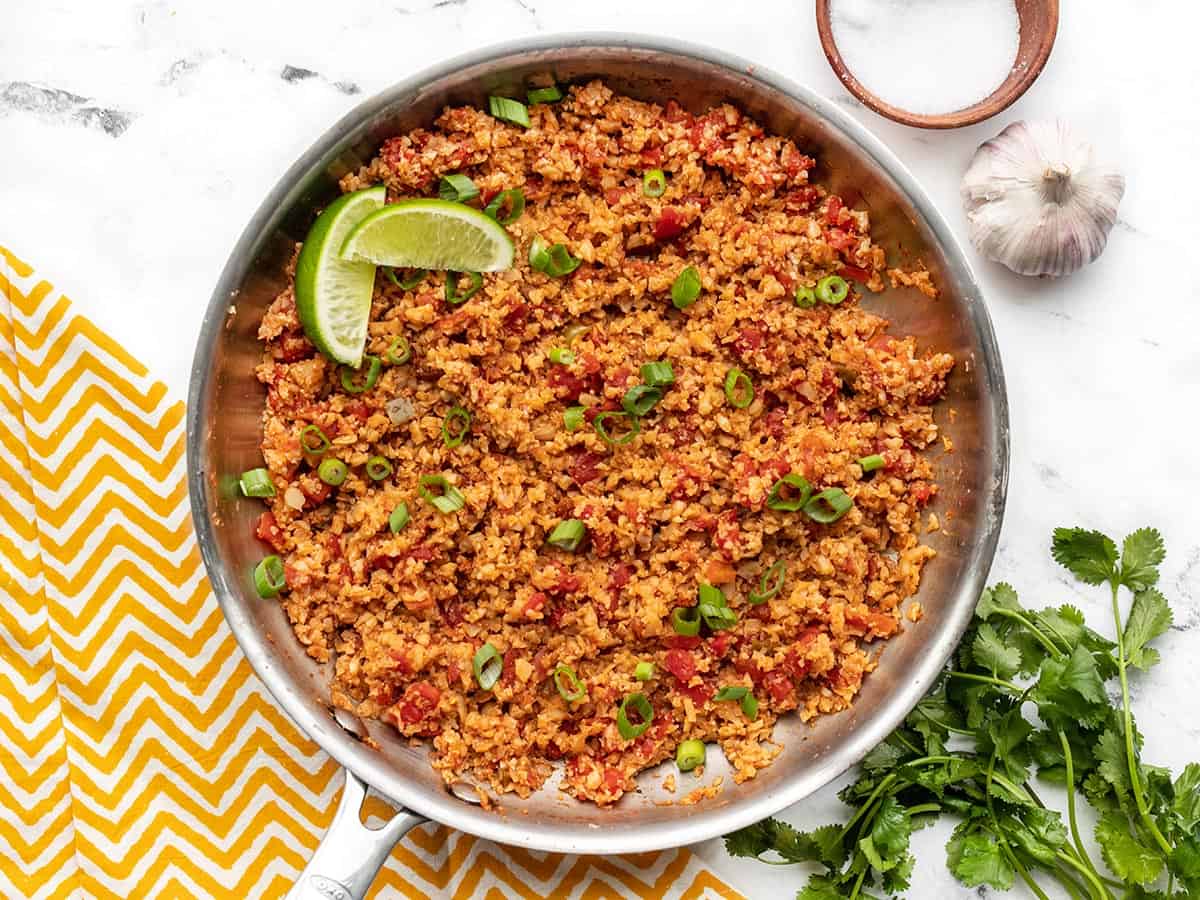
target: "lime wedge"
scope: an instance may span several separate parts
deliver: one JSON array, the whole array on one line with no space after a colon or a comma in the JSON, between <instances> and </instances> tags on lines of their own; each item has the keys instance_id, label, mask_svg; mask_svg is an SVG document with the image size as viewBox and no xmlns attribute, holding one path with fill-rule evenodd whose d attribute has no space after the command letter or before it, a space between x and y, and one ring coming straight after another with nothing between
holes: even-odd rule
<instances>
[{"instance_id":1,"label":"lime wedge","mask_svg":"<svg viewBox=\"0 0 1200 900\"><path fill-rule=\"evenodd\" d=\"M419 199L391 204L369 215L354 228L342 246L342 258L390 266L471 272L485 272L503 270L512 267L514 252L513 243L504 228L493 219L479 211L459 203L435 199Z\"/></svg>"},{"instance_id":2,"label":"lime wedge","mask_svg":"<svg viewBox=\"0 0 1200 900\"><path fill-rule=\"evenodd\" d=\"M323 354L333 360L356 368L360 365L366 339L376 267L370 263L347 261L340 257L339 251L347 236L358 223L386 204L386 189L383 185L340 196L325 209L313 224L304 242L297 263L295 281L297 312L306 334Z\"/></svg>"}]
</instances>

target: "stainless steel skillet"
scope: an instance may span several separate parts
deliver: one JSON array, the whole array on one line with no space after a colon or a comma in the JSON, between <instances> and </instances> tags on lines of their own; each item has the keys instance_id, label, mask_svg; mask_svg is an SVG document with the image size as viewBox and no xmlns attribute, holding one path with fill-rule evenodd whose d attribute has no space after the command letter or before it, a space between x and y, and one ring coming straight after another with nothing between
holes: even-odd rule
<instances>
[{"instance_id":1,"label":"stainless steel skillet","mask_svg":"<svg viewBox=\"0 0 1200 900\"><path fill-rule=\"evenodd\" d=\"M857 761L901 720L932 683L970 618L995 550L1007 487L1008 417L1002 370L992 327L967 260L943 219L904 167L878 140L833 104L798 85L728 54L664 39L612 34L543 37L480 50L427 71L363 103L316 141L269 193L235 246L211 298L199 336L190 386L187 425L189 488L199 546L226 619L259 677L299 727L347 769L342 809L293 896L360 898L399 835L426 818L499 842L561 853L608 854L686 845L725 833L797 803ZM335 195L338 177L370 159L383 139L429 123L446 104L485 104L487 94L520 91L529 77L548 73L565 83L600 76L619 92L660 103L672 98L693 111L730 100L772 131L792 137L820 162L813 178L870 209L876 238L898 258L923 258L943 293L932 301L912 290L892 290L867 302L925 346L953 352L959 360L939 419L956 450L937 459L943 532L927 536L939 555L929 566L919 595L927 616L890 643L851 711L804 726L792 716L778 722L775 734L786 750L753 781L735 786L723 759L710 757L705 781L724 775L724 791L693 807L657 805L668 799L653 771L639 779L640 790L607 811L564 799L552 782L527 800L505 797L496 811L469 804L448 791L427 762L428 747L412 747L379 721L338 723L329 703L329 672L307 658L278 605L257 598L249 575L263 550L252 534L259 507L233 491L237 473L258 464L263 391L252 375L261 353L254 334L263 311L285 282L284 265L319 209ZM368 834L357 821L365 783L406 809L381 832ZM376 750L355 735L372 737Z\"/></svg>"}]
</instances>

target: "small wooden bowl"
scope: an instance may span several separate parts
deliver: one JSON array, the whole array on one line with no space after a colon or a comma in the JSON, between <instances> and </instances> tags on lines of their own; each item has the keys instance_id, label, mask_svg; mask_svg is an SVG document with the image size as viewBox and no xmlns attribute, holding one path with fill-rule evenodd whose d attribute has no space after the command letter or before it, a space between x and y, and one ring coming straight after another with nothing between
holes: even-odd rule
<instances>
[{"instance_id":1,"label":"small wooden bowl","mask_svg":"<svg viewBox=\"0 0 1200 900\"><path fill-rule=\"evenodd\" d=\"M1018 54L1007 78L992 94L973 105L950 113L934 115L917 114L889 104L867 90L846 66L833 38L830 11L832 0L816 0L816 18L821 43L826 56L835 73L849 91L866 106L883 116L909 126L930 129L948 129L971 125L992 117L1012 104L1030 87L1040 74L1051 52L1057 32L1059 13L1059 0L1014 0L1020 23Z\"/></svg>"}]
</instances>

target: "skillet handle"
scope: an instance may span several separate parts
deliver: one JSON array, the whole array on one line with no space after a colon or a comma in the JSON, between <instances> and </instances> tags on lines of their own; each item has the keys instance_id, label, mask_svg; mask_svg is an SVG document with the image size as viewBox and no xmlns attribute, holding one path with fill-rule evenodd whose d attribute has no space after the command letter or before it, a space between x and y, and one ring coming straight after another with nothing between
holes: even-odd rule
<instances>
[{"instance_id":1,"label":"skillet handle","mask_svg":"<svg viewBox=\"0 0 1200 900\"><path fill-rule=\"evenodd\" d=\"M333 821L317 849L284 900L363 900L377 873L400 838L412 828L428 820L404 808L379 829L371 829L361 823L360 811L368 786L349 770L345 769L345 786Z\"/></svg>"}]
</instances>

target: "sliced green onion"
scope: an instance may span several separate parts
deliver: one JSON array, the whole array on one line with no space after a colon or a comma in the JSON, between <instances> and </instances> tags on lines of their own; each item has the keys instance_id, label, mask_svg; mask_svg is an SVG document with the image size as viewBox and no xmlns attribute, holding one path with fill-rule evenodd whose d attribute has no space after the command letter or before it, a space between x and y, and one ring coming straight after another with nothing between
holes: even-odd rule
<instances>
[{"instance_id":1,"label":"sliced green onion","mask_svg":"<svg viewBox=\"0 0 1200 900\"><path fill-rule=\"evenodd\" d=\"M448 449L460 446L470 431L472 416L470 412L461 406L454 406L446 414L442 423L441 430L444 444Z\"/></svg>"},{"instance_id":2,"label":"sliced green onion","mask_svg":"<svg viewBox=\"0 0 1200 900\"><path fill-rule=\"evenodd\" d=\"M689 265L677 275L671 287L671 294L673 305L678 309L685 309L694 303L698 298L701 291L701 280L698 270L693 266Z\"/></svg>"},{"instance_id":3,"label":"sliced green onion","mask_svg":"<svg viewBox=\"0 0 1200 900\"><path fill-rule=\"evenodd\" d=\"M566 409L563 416L565 429L569 432L577 431L584 424L586 407L582 406L574 406Z\"/></svg>"},{"instance_id":4,"label":"sliced green onion","mask_svg":"<svg viewBox=\"0 0 1200 900\"><path fill-rule=\"evenodd\" d=\"M592 326L586 323L575 323L564 329L562 336L567 343L571 344L577 339L590 331Z\"/></svg>"},{"instance_id":5,"label":"sliced green onion","mask_svg":"<svg viewBox=\"0 0 1200 900\"><path fill-rule=\"evenodd\" d=\"M806 515L814 521L823 524L827 524L837 521L853 506L853 500L840 488L829 488L815 495L804 505L803 510Z\"/></svg>"},{"instance_id":6,"label":"sliced green onion","mask_svg":"<svg viewBox=\"0 0 1200 900\"><path fill-rule=\"evenodd\" d=\"M652 387L665 388L674 384L675 378L672 365L669 361L656 361L642 365L640 370L644 384Z\"/></svg>"},{"instance_id":7,"label":"sliced green onion","mask_svg":"<svg viewBox=\"0 0 1200 900\"><path fill-rule=\"evenodd\" d=\"M731 368L728 372L724 381L724 391L727 401L736 408L741 409L748 407L753 401L755 393L753 383L747 374L737 368Z\"/></svg>"},{"instance_id":8,"label":"sliced green onion","mask_svg":"<svg viewBox=\"0 0 1200 900\"><path fill-rule=\"evenodd\" d=\"M545 270L546 274L552 277L559 277L569 274L578 268L582 260L572 256L564 244L558 243L549 248L549 264Z\"/></svg>"},{"instance_id":9,"label":"sliced green onion","mask_svg":"<svg viewBox=\"0 0 1200 900\"><path fill-rule=\"evenodd\" d=\"M495 118L528 128L530 124L527 107L519 101L504 97L496 96L488 96L489 112Z\"/></svg>"},{"instance_id":10,"label":"sliced green onion","mask_svg":"<svg viewBox=\"0 0 1200 900\"><path fill-rule=\"evenodd\" d=\"M375 481L379 481L385 479L392 473L393 469L392 465L386 458L376 455L368 459L365 465L365 470L368 477Z\"/></svg>"},{"instance_id":11,"label":"sliced green onion","mask_svg":"<svg viewBox=\"0 0 1200 900\"><path fill-rule=\"evenodd\" d=\"M587 694L586 688L578 677L572 666L560 662L555 669L552 677L554 685L562 698L569 703L575 702L586 698Z\"/></svg>"},{"instance_id":12,"label":"sliced green onion","mask_svg":"<svg viewBox=\"0 0 1200 900\"><path fill-rule=\"evenodd\" d=\"M300 434L300 446L304 453L314 455L322 453L331 446L329 440L319 427L314 424L310 424L303 429Z\"/></svg>"},{"instance_id":13,"label":"sliced green onion","mask_svg":"<svg viewBox=\"0 0 1200 900\"><path fill-rule=\"evenodd\" d=\"M745 716L751 721L755 721L757 718L759 705L757 700L752 694L748 694L741 700L741 708Z\"/></svg>"},{"instance_id":14,"label":"sliced green onion","mask_svg":"<svg viewBox=\"0 0 1200 900\"><path fill-rule=\"evenodd\" d=\"M522 189L509 189L500 192L491 200L483 210L485 214L494 219L501 225L510 225L519 219L525 210L525 199ZM507 203L509 210L508 215L502 216L501 210Z\"/></svg>"},{"instance_id":15,"label":"sliced green onion","mask_svg":"<svg viewBox=\"0 0 1200 900\"><path fill-rule=\"evenodd\" d=\"M239 486L243 496L257 498L266 498L274 496L276 492L274 484L267 469L259 467L242 473L239 480Z\"/></svg>"},{"instance_id":16,"label":"sliced green onion","mask_svg":"<svg viewBox=\"0 0 1200 900\"><path fill-rule=\"evenodd\" d=\"M377 382L381 373L382 365L380 358L372 355L364 355L362 360L363 364L356 371L347 366L342 366L340 370L340 378L343 389L352 394L362 393L373 388ZM356 380L355 376L363 374L362 381Z\"/></svg>"},{"instance_id":17,"label":"sliced green onion","mask_svg":"<svg viewBox=\"0 0 1200 900\"><path fill-rule=\"evenodd\" d=\"M699 634L701 620L701 615L698 607L675 607L671 615L671 622L675 633L684 636L694 636Z\"/></svg>"},{"instance_id":18,"label":"sliced green onion","mask_svg":"<svg viewBox=\"0 0 1200 900\"><path fill-rule=\"evenodd\" d=\"M636 665L634 675L635 679L644 682L653 679L655 675L655 667L653 663L646 661L641 661Z\"/></svg>"},{"instance_id":19,"label":"sliced green onion","mask_svg":"<svg viewBox=\"0 0 1200 900\"><path fill-rule=\"evenodd\" d=\"M601 438L608 444L617 446L627 444L633 440L640 431L640 423L639 418L625 411L617 411L613 410L600 413L593 419L593 428ZM616 437L610 435L604 422L609 419L619 420L627 425L629 430Z\"/></svg>"},{"instance_id":20,"label":"sliced green onion","mask_svg":"<svg viewBox=\"0 0 1200 900\"><path fill-rule=\"evenodd\" d=\"M727 701L739 701L746 697L749 693L749 689L744 686L724 686L716 694L713 699L718 702Z\"/></svg>"},{"instance_id":21,"label":"sliced green onion","mask_svg":"<svg viewBox=\"0 0 1200 900\"><path fill-rule=\"evenodd\" d=\"M549 246L545 240L539 236L535 235L531 241L528 253L528 260L531 267L538 271L545 272L550 264Z\"/></svg>"},{"instance_id":22,"label":"sliced green onion","mask_svg":"<svg viewBox=\"0 0 1200 900\"><path fill-rule=\"evenodd\" d=\"M882 455L878 454L874 454L858 458L857 463L865 474L881 468L885 465L885 461Z\"/></svg>"},{"instance_id":23,"label":"sliced green onion","mask_svg":"<svg viewBox=\"0 0 1200 900\"><path fill-rule=\"evenodd\" d=\"M461 174L449 174L441 177L438 191L440 199L465 203L479 195L479 189L469 177Z\"/></svg>"},{"instance_id":24,"label":"sliced green onion","mask_svg":"<svg viewBox=\"0 0 1200 900\"><path fill-rule=\"evenodd\" d=\"M662 399L663 393L661 388L644 384L640 384L630 388L622 398L622 408L632 416L640 417L648 414L658 402Z\"/></svg>"},{"instance_id":25,"label":"sliced green onion","mask_svg":"<svg viewBox=\"0 0 1200 900\"><path fill-rule=\"evenodd\" d=\"M792 512L802 509L809 500L812 494L812 485L802 476L795 473L789 473L778 480L770 490L766 503L768 508L781 511ZM794 490L795 494L789 498L786 494L792 494Z\"/></svg>"},{"instance_id":26,"label":"sliced green onion","mask_svg":"<svg viewBox=\"0 0 1200 900\"><path fill-rule=\"evenodd\" d=\"M815 290L816 297L823 302L830 305L836 305L842 303L849 294L849 286L845 279L835 275L830 275L819 280Z\"/></svg>"},{"instance_id":27,"label":"sliced green onion","mask_svg":"<svg viewBox=\"0 0 1200 900\"><path fill-rule=\"evenodd\" d=\"M390 365L402 365L410 361L412 357L412 350L409 342L403 335L394 337L385 354L385 358Z\"/></svg>"},{"instance_id":28,"label":"sliced green onion","mask_svg":"<svg viewBox=\"0 0 1200 900\"><path fill-rule=\"evenodd\" d=\"M699 766L704 765L706 758L706 746L701 740L690 739L681 742L678 746L676 752L676 763L679 771L684 772L692 771Z\"/></svg>"},{"instance_id":29,"label":"sliced green onion","mask_svg":"<svg viewBox=\"0 0 1200 900\"><path fill-rule=\"evenodd\" d=\"M617 721L618 730L622 738L629 739L640 737L650 726L654 718L653 708L643 693L638 692L629 694L623 699L618 708ZM640 721L636 724L631 721L629 716L631 711L637 714Z\"/></svg>"},{"instance_id":30,"label":"sliced green onion","mask_svg":"<svg viewBox=\"0 0 1200 900\"><path fill-rule=\"evenodd\" d=\"M419 494L441 512L445 514L449 514L461 509L465 506L465 498L443 475L424 475L419 478ZM434 488L438 489L443 493L439 494L433 493Z\"/></svg>"},{"instance_id":31,"label":"sliced green onion","mask_svg":"<svg viewBox=\"0 0 1200 900\"><path fill-rule=\"evenodd\" d=\"M258 563L253 572L253 579L257 593L264 599L269 599L277 596L286 583L283 565L278 555L269 555Z\"/></svg>"},{"instance_id":32,"label":"sliced green onion","mask_svg":"<svg viewBox=\"0 0 1200 900\"><path fill-rule=\"evenodd\" d=\"M817 303L817 299L813 289L805 285L801 285L796 287L795 296L795 303L799 308L808 309L815 307Z\"/></svg>"},{"instance_id":33,"label":"sliced green onion","mask_svg":"<svg viewBox=\"0 0 1200 900\"><path fill-rule=\"evenodd\" d=\"M737 616L728 606L724 593L721 589L709 584L701 584L699 588L699 602L697 606L701 618L708 627L714 631L730 628L737 622Z\"/></svg>"},{"instance_id":34,"label":"sliced green onion","mask_svg":"<svg viewBox=\"0 0 1200 900\"><path fill-rule=\"evenodd\" d=\"M759 605L778 594L784 583L786 572L786 564L784 560L780 559L767 569L761 577L758 590L749 594L747 601L752 605Z\"/></svg>"},{"instance_id":35,"label":"sliced green onion","mask_svg":"<svg viewBox=\"0 0 1200 900\"><path fill-rule=\"evenodd\" d=\"M389 516L388 522L389 528L392 533L398 533L407 525L410 520L410 515L407 504L400 501Z\"/></svg>"},{"instance_id":36,"label":"sliced green onion","mask_svg":"<svg viewBox=\"0 0 1200 900\"><path fill-rule=\"evenodd\" d=\"M666 176L662 169L652 169L644 174L643 179L643 194L648 197L655 198L661 197L665 192L667 185L667 181Z\"/></svg>"},{"instance_id":37,"label":"sliced green onion","mask_svg":"<svg viewBox=\"0 0 1200 900\"><path fill-rule=\"evenodd\" d=\"M535 236L531 242L528 257L531 267L551 277L559 277L569 274L579 267L582 261L572 256L564 244L549 245L539 236Z\"/></svg>"},{"instance_id":38,"label":"sliced green onion","mask_svg":"<svg viewBox=\"0 0 1200 900\"><path fill-rule=\"evenodd\" d=\"M580 519L567 519L559 522L552 531L548 539L548 543L568 552L574 552L579 546L586 534L586 526Z\"/></svg>"},{"instance_id":39,"label":"sliced green onion","mask_svg":"<svg viewBox=\"0 0 1200 900\"><path fill-rule=\"evenodd\" d=\"M480 647L474 655L472 663L473 673L480 688L486 691L492 690L503 672L503 659L496 647L489 642Z\"/></svg>"},{"instance_id":40,"label":"sliced green onion","mask_svg":"<svg viewBox=\"0 0 1200 900\"><path fill-rule=\"evenodd\" d=\"M385 272L388 278L398 287L404 290L410 290L418 285L425 277L429 273L424 269L411 269L408 278L402 279L396 274L396 269L392 267L386 267Z\"/></svg>"},{"instance_id":41,"label":"sliced green onion","mask_svg":"<svg viewBox=\"0 0 1200 900\"><path fill-rule=\"evenodd\" d=\"M548 356L552 363L566 365L574 364L575 358L574 354L570 349L557 347L550 349Z\"/></svg>"},{"instance_id":42,"label":"sliced green onion","mask_svg":"<svg viewBox=\"0 0 1200 900\"><path fill-rule=\"evenodd\" d=\"M527 99L529 105L535 105L541 103L553 103L562 99L563 95L557 85L552 85L548 87L536 88L527 89Z\"/></svg>"},{"instance_id":43,"label":"sliced green onion","mask_svg":"<svg viewBox=\"0 0 1200 900\"><path fill-rule=\"evenodd\" d=\"M318 476L321 481L328 485L335 487L339 486L344 482L349 470L345 463L337 459L330 457L322 460L318 468Z\"/></svg>"},{"instance_id":44,"label":"sliced green onion","mask_svg":"<svg viewBox=\"0 0 1200 900\"><path fill-rule=\"evenodd\" d=\"M448 270L446 274L445 291L445 301L451 305L459 305L465 302L482 288L483 279L481 273L471 272L461 273ZM459 279L465 275L469 279L470 285L465 291L459 292Z\"/></svg>"}]
</instances>

